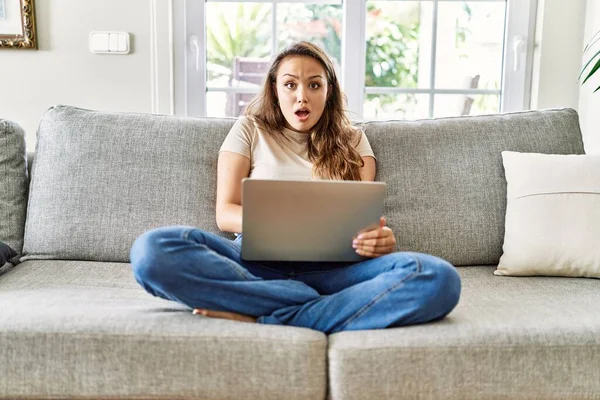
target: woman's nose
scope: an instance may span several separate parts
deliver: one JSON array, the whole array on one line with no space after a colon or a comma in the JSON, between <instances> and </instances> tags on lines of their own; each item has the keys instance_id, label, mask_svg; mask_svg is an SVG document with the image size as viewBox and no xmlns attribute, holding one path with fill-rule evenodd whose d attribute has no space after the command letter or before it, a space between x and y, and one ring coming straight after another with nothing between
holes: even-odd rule
<instances>
[{"instance_id":1,"label":"woman's nose","mask_svg":"<svg viewBox=\"0 0 600 400\"><path fill-rule=\"evenodd\" d=\"M298 103L306 102L307 98L306 100L305 90L301 87L299 87L296 93Z\"/></svg>"}]
</instances>

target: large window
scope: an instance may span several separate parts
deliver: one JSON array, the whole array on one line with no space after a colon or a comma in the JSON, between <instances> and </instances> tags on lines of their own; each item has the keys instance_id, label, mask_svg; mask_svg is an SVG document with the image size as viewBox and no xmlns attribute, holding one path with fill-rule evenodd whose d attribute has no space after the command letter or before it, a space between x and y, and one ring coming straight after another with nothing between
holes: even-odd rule
<instances>
[{"instance_id":1,"label":"large window","mask_svg":"<svg viewBox=\"0 0 600 400\"><path fill-rule=\"evenodd\" d=\"M239 116L262 84L272 57L289 43L299 40L308 40L321 46L334 61L348 100L350 117L354 119L412 119L432 117L491 113L527 109L528 101L534 0L414 0L245 0L241 1L205 0L176 5L174 18L185 18L186 23L176 27L175 46L186 48L176 59L176 75L183 75L184 89L176 93L176 113L199 116Z\"/></svg>"},{"instance_id":2,"label":"large window","mask_svg":"<svg viewBox=\"0 0 600 400\"><path fill-rule=\"evenodd\" d=\"M206 4L206 18L207 116L236 116L241 114L248 101L255 95L265 78L272 56L294 41L305 40L313 42L323 48L338 66L341 59L341 45L342 7L341 0L320 4L280 2L226 2L209 0Z\"/></svg>"}]
</instances>

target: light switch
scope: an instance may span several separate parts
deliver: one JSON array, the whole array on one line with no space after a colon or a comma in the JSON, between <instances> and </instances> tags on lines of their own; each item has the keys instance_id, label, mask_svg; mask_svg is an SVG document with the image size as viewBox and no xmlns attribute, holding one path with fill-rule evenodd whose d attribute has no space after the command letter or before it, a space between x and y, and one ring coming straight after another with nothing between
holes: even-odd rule
<instances>
[{"instance_id":1,"label":"light switch","mask_svg":"<svg viewBox=\"0 0 600 400\"><path fill-rule=\"evenodd\" d=\"M118 51L128 53L129 51L129 34L127 33L119 33L118 38Z\"/></svg>"},{"instance_id":2,"label":"light switch","mask_svg":"<svg viewBox=\"0 0 600 400\"><path fill-rule=\"evenodd\" d=\"M94 31L90 33L90 50L92 53L103 54L128 54L130 51L130 35L126 32Z\"/></svg>"},{"instance_id":3,"label":"light switch","mask_svg":"<svg viewBox=\"0 0 600 400\"><path fill-rule=\"evenodd\" d=\"M118 38L119 34L117 33L109 33L109 51L112 52L117 52L118 50Z\"/></svg>"},{"instance_id":4,"label":"light switch","mask_svg":"<svg viewBox=\"0 0 600 400\"><path fill-rule=\"evenodd\" d=\"M109 34L107 33L92 32L90 36L90 50L93 52L109 52Z\"/></svg>"}]
</instances>

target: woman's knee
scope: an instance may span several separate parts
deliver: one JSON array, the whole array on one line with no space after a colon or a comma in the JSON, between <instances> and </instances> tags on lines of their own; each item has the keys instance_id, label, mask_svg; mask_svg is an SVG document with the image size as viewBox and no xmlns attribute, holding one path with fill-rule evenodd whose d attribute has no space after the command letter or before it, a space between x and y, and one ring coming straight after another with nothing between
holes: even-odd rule
<instances>
[{"instance_id":1,"label":"woman's knee","mask_svg":"<svg viewBox=\"0 0 600 400\"><path fill-rule=\"evenodd\" d=\"M139 283L146 283L160 280L165 271L170 269L165 267L168 263L168 253L169 239L175 239L181 236L182 232L187 227L160 227L145 232L136 239L133 244L130 251L130 260L134 276Z\"/></svg>"},{"instance_id":2,"label":"woman's knee","mask_svg":"<svg viewBox=\"0 0 600 400\"><path fill-rule=\"evenodd\" d=\"M444 259L430 255L420 254L415 256L421 265L422 272L428 276L430 285L429 291L430 307L438 310L440 317L449 313L458 303L460 296L462 286L460 276L454 266Z\"/></svg>"}]
</instances>

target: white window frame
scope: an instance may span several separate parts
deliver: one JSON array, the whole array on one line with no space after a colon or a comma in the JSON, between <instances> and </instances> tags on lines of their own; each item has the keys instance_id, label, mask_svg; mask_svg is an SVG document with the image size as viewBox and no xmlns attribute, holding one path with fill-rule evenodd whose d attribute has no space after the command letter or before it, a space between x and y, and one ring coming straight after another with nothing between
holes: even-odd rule
<instances>
[{"instance_id":1,"label":"white window frame","mask_svg":"<svg viewBox=\"0 0 600 400\"><path fill-rule=\"evenodd\" d=\"M364 99L366 94L398 94L402 93L429 94L429 116L433 116L434 94L456 94L477 95L494 94L500 96L500 112L508 112L526 110L530 105L536 10L538 0L468 0L469 2L490 1L506 2L506 19L503 58L503 66L500 90L478 89L439 89L435 87L437 14L439 2L460 2L464 0L420 0L433 2L432 47L432 62L430 70L430 87L422 89L417 88L375 87L365 88L366 48L366 0L343 0L343 21L341 73L341 83L348 100L348 110L352 119L363 119ZM206 0L183 0L174 2L173 6L174 98L174 110L176 115L195 116L206 116L206 93L210 91L233 92L237 93L254 92L237 88L207 88L206 79L206 21L205 8ZM264 2L273 4L272 21L272 32L276 32L276 8L278 3L292 3L327 4L336 3L336 0L235 0L239 2ZM272 39L272 52L276 55L277 49L276 33ZM210 0L214 1L233 1L231 0Z\"/></svg>"}]
</instances>

